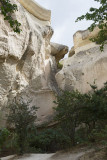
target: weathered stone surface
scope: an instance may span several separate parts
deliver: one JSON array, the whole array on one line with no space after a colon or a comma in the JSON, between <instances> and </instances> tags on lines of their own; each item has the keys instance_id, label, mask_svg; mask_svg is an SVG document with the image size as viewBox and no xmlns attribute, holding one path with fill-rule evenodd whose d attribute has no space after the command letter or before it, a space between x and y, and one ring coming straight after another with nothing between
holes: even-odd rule
<instances>
[{"instance_id":1,"label":"weathered stone surface","mask_svg":"<svg viewBox=\"0 0 107 160\"><path fill-rule=\"evenodd\" d=\"M69 53L68 57L72 57L75 53L75 50L73 46L69 52Z\"/></svg>"},{"instance_id":2,"label":"weathered stone surface","mask_svg":"<svg viewBox=\"0 0 107 160\"><path fill-rule=\"evenodd\" d=\"M41 6L36 2L33 0L18 0L30 13L39 19L45 21L50 21L51 19L51 11L46 9Z\"/></svg>"},{"instance_id":3,"label":"weathered stone surface","mask_svg":"<svg viewBox=\"0 0 107 160\"><path fill-rule=\"evenodd\" d=\"M67 46L56 43L51 43L51 54L53 57L54 55L57 63L63 58L64 58L65 54L67 54L68 50L68 47Z\"/></svg>"},{"instance_id":4,"label":"weathered stone surface","mask_svg":"<svg viewBox=\"0 0 107 160\"><path fill-rule=\"evenodd\" d=\"M95 28L93 32L88 31L90 30L78 31L76 32L73 37L74 41L74 47L75 53L79 53L78 52L87 50L91 48L96 47L96 44L89 40L91 38L96 36L99 30L98 28Z\"/></svg>"},{"instance_id":5,"label":"weathered stone surface","mask_svg":"<svg viewBox=\"0 0 107 160\"><path fill-rule=\"evenodd\" d=\"M74 37L74 44L75 52L76 52L73 56L68 58L69 59L64 60L63 69L56 74L56 79L58 84L61 89L66 90L78 89L79 91L84 93L89 91L91 88L89 84L93 84L95 80L96 86L97 84L99 88L103 86L103 82L104 84L107 80L107 44L104 48L104 52L101 52L98 45L89 41L88 38L91 36L96 34L96 30L95 33L91 33L91 35L89 34L88 31L80 31L82 32L77 32Z\"/></svg>"},{"instance_id":6,"label":"weathered stone surface","mask_svg":"<svg viewBox=\"0 0 107 160\"><path fill-rule=\"evenodd\" d=\"M51 50L50 39L53 33L53 31L51 27L47 21L43 21L32 15L23 8L19 2L15 0L11 0L12 3L16 3L18 7L18 11L14 13L14 17L21 23L21 27L22 31L20 34L14 33L12 29L9 25L7 21L4 21L4 17L0 14L0 109L5 110L5 107L10 100L11 102L15 96L17 98L22 97L24 101L30 102L30 105L34 105L41 108L38 111L38 122L40 123L44 121L49 119L52 112L52 107L54 106L53 101L55 98L55 93L57 90L54 73L55 75L56 65L55 58L51 54ZM24 3L28 4L28 0ZM30 2L34 3L33 1ZM36 9L35 12L36 15ZM34 12L34 7L33 10Z\"/></svg>"},{"instance_id":7,"label":"weathered stone surface","mask_svg":"<svg viewBox=\"0 0 107 160\"><path fill-rule=\"evenodd\" d=\"M9 25L7 21L4 21L4 17L0 14L0 112L2 112L2 116L4 116L5 110L5 106L15 98L18 99L23 98L24 102L30 102L29 106L34 105L40 107L37 113L38 117L38 124L52 119L54 102L53 101L55 98L55 94L59 92L59 88L68 90L77 89L82 92L87 92L91 89L88 83L93 84L94 80L100 88L107 79L107 44L104 48L104 52L101 53L98 45L89 41L89 38L97 34L98 33L98 29L91 33L88 30L84 31L78 31L74 36L74 48L71 49L69 56L73 56L62 61L63 67L56 75L57 69L57 64L64 56L68 51L68 47L66 46L55 43L50 43L53 31L50 25L50 11L47 11L36 4L35 5L33 0L24 0L20 1L20 3L16 0L11 0L12 3L16 3L18 7L18 12L16 12L12 15L22 24L21 27L22 31L20 34L14 33L12 29ZM39 11L45 14L38 16ZM39 9L35 10L36 6ZM33 9L32 4L34 4Z\"/></svg>"}]
</instances>

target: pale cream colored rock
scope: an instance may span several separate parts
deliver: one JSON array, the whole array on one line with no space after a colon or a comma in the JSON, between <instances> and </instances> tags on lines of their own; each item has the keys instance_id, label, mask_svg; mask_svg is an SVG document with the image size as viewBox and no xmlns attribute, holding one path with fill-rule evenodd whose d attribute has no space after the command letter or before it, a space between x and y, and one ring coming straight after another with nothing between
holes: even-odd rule
<instances>
[{"instance_id":1,"label":"pale cream colored rock","mask_svg":"<svg viewBox=\"0 0 107 160\"><path fill-rule=\"evenodd\" d=\"M65 54L67 54L68 50L68 47L67 46L56 43L51 43L51 54L53 57L54 55L57 63L62 59L64 58Z\"/></svg>"},{"instance_id":2,"label":"pale cream colored rock","mask_svg":"<svg viewBox=\"0 0 107 160\"><path fill-rule=\"evenodd\" d=\"M74 41L74 47L75 53L79 53L78 52L87 50L96 46L96 44L91 41L90 42L90 38L94 37L98 34L99 30L98 28L95 28L93 32L88 31L90 30L81 31L77 31L74 35L73 37Z\"/></svg>"},{"instance_id":3,"label":"pale cream colored rock","mask_svg":"<svg viewBox=\"0 0 107 160\"><path fill-rule=\"evenodd\" d=\"M75 50L73 46L69 52L69 53L68 57L72 57L75 53Z\"/></svg>"},{"instance_id":4,"label":"pale cream colored rock","mask_svg":"<svg viewBox=\"0 0 107 160\"><path fill-rule=\"evenodd\" d=\"M104 52L101 52L99 46L94 43L91 42L87 39L91 36L96 34L96 30L95 33L91 33L91 35L89 34L88 31L84 31L80 32L77 32L74 37L74 44L75 52L76 52L73 56L68 58L69 59L64 60L63 69L56 74L56 79L59 87L64 90L71 90L72 92L73 88L75 91L76 89L83 93L87 92L91 90L90 84L93 84L95 80L95 83L100 89L107 80L107 45L105 45L104 50Z\"/></svg>"},{"instance_id":5,"label":"pale cream colored rock","mask_svg":"<svg viewBox=\"0 0 107 160\"><path fill-rule=\"evenodd\" d=\"M53 115L53 109L54 105L53 100L55 100L55 94L59 92L58 85L60 89L68 90L77 89L83 93L87 92L91 89L88 83L93 84L94 80L100 89L103 85L103 83L107 81L107 44L104 48L104 52L101 53L98 45L89 41L90 37L98 33L98 28L94 32L90 34L88 30L84 31L78 31L74 36L74 49L71 50L72 57L63 60L63 67L61 71L56 74L57 70L56 63L58 63L64 56L68 51L68 47L66 46L55 43L50 43L53 31L50 25L50 19L48 22L47 19L42 20L37 15L35 9L35 14L31 11L31 7L34 2L32 0L29 5L30 9L21 4L16 0L11 0L12 3L16 3L18 7L18 11L12 15L22 24L21 27L22 31L20 34L14 33L8 22L4 21L4 17L0 14L0 118L3 119L5 114L7 111L5 107L8 104L13 101L14 98L18 99L22 98L24 102L30 102L30 106L34 105L39 107L37 114L38 116L38 124L51 120ZM1 125L4 125L3 121ZM26 7L29 11L25 9ZM73 55L74 51L76 53ZM24 2L24 0L21 1Z\"/></svg>"},{"instance_id":6,"label":"pale cream colored rock","mask_svg":"<svg viewBox=\"0 0 107 160\"><path fill-rule=\"evenodd\" d=\"M24 7L34 16L41 20L46 21L51 21L51 11L46 9L39 5L36 1L32 0L18 0L23 6Z\"/></svg>"},{"instance_id":7,"label":"pale cream colored rock","mask_svg":"<svg viewBox=\"0 0 107 160\"><path fill-rule=\"evenodd\" d=\"M39 107L38 113L38 122L41 123L48 120L53 111L52 107L54 106L53 101L55 98L55 93L57 90L57 86L55 81L56 65L55 58L51 54L51 50L50 39L53 33L53 31L51 27L47 21L43 21L37 18L31 14L16 0L11 0L12 3L16 3L18 7L18 11L12 15L21 23L21 27L22 31L20 34L14 33L8 22L4 21L4 17L0 14L0 108L2 113L6 112L5 111L5 107L8 103L14 99L14 97L18 98L22 97L25 102L30 102L29 106L30 105L34 105ZM40 12L44 11L39 7ZM32 0L30 4L34 3ZM27 1L24 2L28 5ZM34 7L33 9L35 9L35 5ZM35 12L36 15L36 9ZM4 114L1 115L4 116Z\"/></svg>"}]
</instances>

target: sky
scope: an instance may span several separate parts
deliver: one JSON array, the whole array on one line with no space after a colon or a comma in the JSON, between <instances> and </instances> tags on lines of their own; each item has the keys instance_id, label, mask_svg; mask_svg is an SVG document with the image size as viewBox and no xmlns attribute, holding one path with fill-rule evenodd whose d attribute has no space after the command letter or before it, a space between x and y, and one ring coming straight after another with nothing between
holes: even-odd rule
<instances>
[{"instance_id":1,"label":"sky","mask_svg":"<svg viewBox=\"0 0 107 160\"><path fill-rule=\"evenodd\" d=\"M83 20L84 21L82 21L75 23L76 18L84 14L88 11L90 7L97 7L98 9L99 3L94 1L95 0L34 0L38 3L43 7L47 9L51 10L51 25L54 30L54 34L51 40L52 42L59 43L65 45L66 45L70 48L69 49L73 46L73 36L77 30L83 30L87 29L92 22Z\"/></svg>"}]
</instances>

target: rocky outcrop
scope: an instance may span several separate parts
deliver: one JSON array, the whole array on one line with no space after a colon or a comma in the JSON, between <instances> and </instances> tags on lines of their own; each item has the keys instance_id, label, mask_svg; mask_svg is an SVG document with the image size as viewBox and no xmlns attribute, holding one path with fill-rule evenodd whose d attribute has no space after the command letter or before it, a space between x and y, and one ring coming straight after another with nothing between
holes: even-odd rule
<instances>
[{"instance_id":1,"label":"rocky outcrop","mask_svg":"<svg viewBox=\"0 0 107 160\"><path fill-rule=\"evenodd\" d=\"M51 43L51 54L53 57L54 55L57 63L62 59L64 58L65 54L67 54L68 50L68 47L67 46L55 43Z\"/></svg>"},{"instance_id":2,"label":"rocky outcrop","mask_svg":"<svg viewBox=\"0 0 107 160\"><path fill-rule=\"evenodd\" d=\"M75 53L75 50L73 46L69 52L69 53L68 57L72 57Z\"/></svg>"},{"instance_id":3,"label":"rocky outcrop","mask_svg":"<svg viewBox=\"0 0 107 160\"><path fill-rule=\"evenodd\" d=\"M29 106L30 105L34 105L40 108L37 113L38 117L38 123L41 123L50 119L53 112L52 106L54 106L53 101L55 99L55 95L57 91L57 87L55 79L56 67L55 57L51 55L51 46L50 41L53 31L50 25L50 11L47 11L36 4L32 1L28 0L24 3L24 0L21 0L21 3L15 0L11 0L12 3L16 3L18 7L18 11L12 15L21 23L21 27L22 31L20 34L14 33L10 27L7 21L4 21L4 17L0 14L0 108L2 111L2 117L5 110L5 106L15 98L18 99L21 97L25 102L30 102ZM43 15L38 16L40 10L41 14L43 11ZM25 8L29 7L28 12ZM35 8L36 7L39 9L35 10ZM34 4L33 9L32 6L32 4ZM23 7L21 4L24 4ZM31 7L32 11L31 13Z\"/></svg>"},{"instance_id":4,"label":"rocky outcrop","mask_svg":"<svg viewBox=\"0 0 107 160\"><path fill-rule=\"evenodd\" d=\"M50 22L51 18L51 11L46 9L41 6L36 2L33 0L18 0L24 7L24 8L28 9L26 10L28 11L34 16L41 20Z\"/></svg>"},{"instance_id":5,"label":"rocky outcrop","mask_svg":"<svg viewBox=\"0 0 107 160\"><path fill-rule=\"evenodd\" d=\"M76 32L73 37L74 43L74 47L75 53L77 53L81 51L85 51L90 49L96 47L96 44L91 41L90 42L90 38L94 37L98 34L99 30L98 28L95 28L93 32L88 31L90 30L78 31Z\"/></svg>"},{"instance_id":6,"label":"rocky outcrop","mask_svg":"<svg viewBox=\"0 0 107 160\"><path fill-rule=\"evenodd\" d=\"M97 45L89 40L90 37L97 34L98 30L99 29L95 29L95 31L91 33L87 30L83 31L78 31L74 36L74 50L75 54L73 56L66 59L64 61L62 70L57 73L56 75L56 79L58 84L61 89L66 90L73 90L77 89L81 92L84 93L89 91L90 90L91 90L90 84L93 84L95 80L95 83L100 89L107 80L107 45L105 45L104 50L104 52L101 52L98 45Z\"/></svg>"},{"instance_id":7,"label":"rocky outcrop","mask_svg":"<svg viewBox=\"0 0 107 160\"><path fill-rule=\"evenodd\" d=\"M18 7L18 11L12 15L22 24L21 27L22 31L20 34L14 33L12 29L9 25L7 21L4 21L4 17L0 14L0 112L2 112L2 119L6 111L4 106L6 106L15 99L23 99L24 102L29 102L29 106L34 105L39 107L37 114L38 118L37 120L38 124L51 120L53 115L53 111L55 96L59 92L59 88L71 91L77 89L83 93L87 92L91 89L89 84L91 84L95 81L99 88L102 87L103 83L107 81L107 44L104 48L104 52L101 53L99 46L89 40L93 36L95 36L98 32L97 27L94 32L90 33L88 30L82 31L78 31L74 36L74 47L70 50L69 54L69 58L64 59L61 63L63 67L60 71L57 69L58 63L64 56L68 51L68 47L64 45L59 44L50 42L53 32L53 30L50 25L50 11L43 8L36 3L32 0L11 0L12 3L16 3Z\"/></svg>"}]
</instances>

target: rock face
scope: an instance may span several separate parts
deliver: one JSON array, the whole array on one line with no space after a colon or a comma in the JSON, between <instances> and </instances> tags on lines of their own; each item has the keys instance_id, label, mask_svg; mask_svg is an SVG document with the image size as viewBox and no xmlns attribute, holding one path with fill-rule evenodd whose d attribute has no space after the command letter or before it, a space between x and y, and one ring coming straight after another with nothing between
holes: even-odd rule
<instances>
[{"instance_id":1,"label":"rock face","mask_svg":"<svg viewBox=\"0 0 107 160\"><path fill-rule=\"evenodd\" d=\"M57 87L55 79L56 67L55 57L51 55L51 50L50 39L53 33L53 31L50 25L50 12L44 9L36 4L31 0L24 2L24 0L19 1L23 4L27 4L23 7L19 2L15 0L11 0L12 3L16 3L18 7L18 11L14 13L14 17L21 23L21 27L22 31L20 34L14 33L10 27L7 21L6 22L0 13L0 106L2 111L2 115L8 102L12 101L15 97L18 98L22 97L25 102L30 102L30 105L34 105L40 107L38 111L38 123L41 123L46 120L50 118L53 111L52 108L54 106L53 101L55 98L55 94L57 91ZM37 7L40 12L44 11L43 14L38 17L38 11L34 10ZM32 12L30 11L33 3L33 8ZM25 9L28 5L28 11Z\"/></svg>"},{"instance_id":2,"label":"rock face","mask_svg":"<svg viewBox=\"0 0 107 160\"><path fill-rule=\"evenodd\" d=\"M64 58L65 54L67 54L68 50L68 47L67 46L55 43L51 43L51 54L53 57L54 55L57 63L62 59Z\"/></svg>"},{"instance_id":3,"label":"rock face","mask_svg":"<svg viewBox=\"0 0 107 160\"><path fill-rule=\"evenodd\" d=\"M51 11L50 10L46 10L46 9L42 7L33 0L18 0L27 10L28 11L33 15L36 17L41 20L50 22L51 18Z\"/></svg>"},{"instance_id":4,"label":"rock face","mask_svg":"<svg viewBox=\"0 0 107 160\"><path fill-rule=\"evenodd\" d=\"M72 57L75 53L75 50L73 46L69 52L69 53L68 57Z\"/></svg>"},{"instance_id":5,"label":"rock face","mask_svg":"<svg viewBox=\"0 0 107 160\"><path fill-rule=\"evenodd\" d=\"M78 31L76 32L73 37L74 41L74 47L75 53L77 53L81 51L85 51L91 48L93 48L97 46L99 45L97 45L91 41L89 39L96 36L98 34L99 30L98 28L95 28L93 32L88 31L90 30Z\"/></svg>"},{"instance_id":6,"label":"rock face","mask_svg":"<svg viewBox=\"0 0 107 160\"><path fill-rule=\"evenodd\" d=\"M74 36L74 49L73 51L71 50L74 54L72 57L67 58L69 59L64 60L63 69L56 74L56 79L58 84L61 89L66 90L64 89L69 90L78 89L79 91L83 93L87 92L91 89L89 84L93 84L95 80L95 82L98 86L100 89L107 80L107 45L105 45L104 50L104 52L101 52L98 45L97 45L89 40L90 37L97 34L98 33L98 29L95 29L95 31L91 33L87 30L83 31L78 31Z\"/></svg>"},{"instance_id":7,"label":"rock face","mask_svg":"<svg viewBox=\"0 0 107 160\"><path fill-rule=\"evenodd\" d=\"M91 89L88 83L93 84L94 80L98 86L98 87L102 87L103 83L107 81L107 44L104 48L104 52L101 53L98 45L89 41L89 38L99 33L97 27L94 32L90 33L88 30L82 31L78 31L74 36L74 46L71 50L69 54L69 58L63 60L63 68L58 72L57 68L57 64L64 56L68 52L68 48L67 46L54 43L50 43L53 31L50 25L51 12L43 8L36 3L32 0L11 0L12 3L16 3L18 7L18 11L12 15L22 24L21 26L22 32L19 34L13 32L9 25L7 21L4 21L4 17L0 14L0 111L3 117L0 114L0 118L4 118L4 114L6 111L4 107L15 99L23 99L24 102L29 102L29 106L34 105L39 107L37 114L38 118L38 124L48 121L52 119L54 105L53 100L55 100L55 94L59 92L59 88L68 90L77 89L83 93L87 92Z\"/></svg>"}]
</instances>

